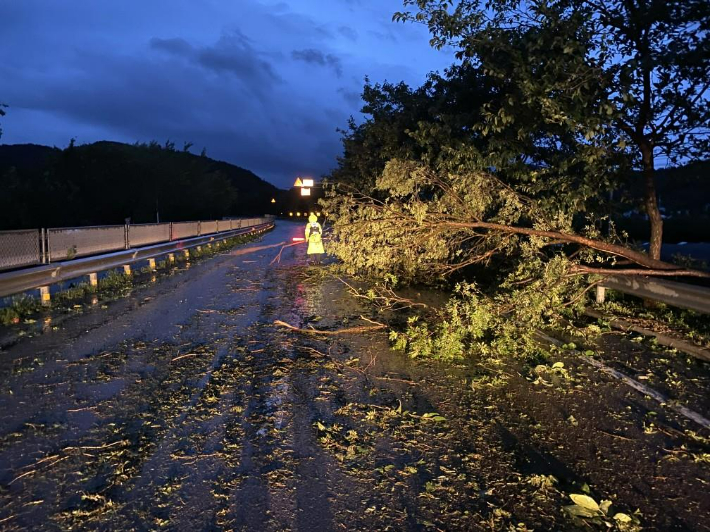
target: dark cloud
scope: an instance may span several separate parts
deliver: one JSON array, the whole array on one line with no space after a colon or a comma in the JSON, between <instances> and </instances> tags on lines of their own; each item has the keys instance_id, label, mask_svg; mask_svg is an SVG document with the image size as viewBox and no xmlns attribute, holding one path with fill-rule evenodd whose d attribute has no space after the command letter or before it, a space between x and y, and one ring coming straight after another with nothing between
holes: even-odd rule
<instances>
[{"instance_id":1,"label":"dark cloud","mask_svg":"<svg viewBox=\"0 0 710 532\"><path fill-rule=\"evenodd\" d=\"M362 104L361 95L361 91L351 90L344 87L341 87L336 90L347 102L353 106L358 106Z\"/></svg>"},{"instance_id":2,"label":"dark cloud","mask_svg":"<svg viewBox=\"0 0 710 532\"><path fill-rule=\"evenodd\" d=\"M358 34L356 30L348 26L340 26L338 29L338 33L339 33L346 38L354 42L356 42L358 38Z\"/></svg>"},{"instance_id":3,"label":"dark cloud","mask_svg":"<svg viewBox=\"0 0 710 532\"><path fill-rule=\"evenodd\" d=\"M83 54L81 64L85 70L73 79L58 79L46 84L44 90L25 93L21 106L40 114L38 122L49 122L51 117L62 116L66 122L78 125L67 129L58 144L64 146L73 135L83 142L106 138L130 142L171 139L179 145L188 140L198 147L205 146L211 157L236 163L281 186L285 186L298 168L318 176L332 166L332 155L340 149L334 139L327 142L328 151L320 151L323 137L332 137L333 126L330 116L314 111L309 102L301 106L289 105L282 94L265 95L260 101L240 80L216 84L200 76L203 64L188 60L180 68L168 61L156 61L147 56L139 61ZM156 42L158 47L184 51L188 49L180 40L172 39L167 42ZM21 100L17 94L9 94L14 102ZM13 118L22 117L18 109ZM341 112L340 122L348 116Z\"/></svg>"},{"instance_id":4,"label":"dark cloud","mask_svg":"<svg viewBox=\"0 0 710 532\"><path fill-rule=\"evenodd\" d=\"M205 0L196 9L193 0L124 0L120 2L24 0L5 4L0 22L0 101L12 105L2 121L4 143L32 142L65 147L73 136L82 144L104 139L122 141L193 142L197 152L204 146L209 156L245 167L278 186L289 187L295 175L321 175L331 170L342 148L336 128L345 126L350 115L358 116L362 78L404 80L415 86L436 63L427 42L426 29L412 25L394 25L391 30L400 38L397 45L386 35L394 7L380 0L335 0L326 11L318 0L240 0L236 2Z\"/></svg>"},{"instance_id":5,"label":"dark cloud","mask_svg":"<svg viewBox=\"0 0 710 532\"><path fill-rule=\"evenodd\" d=\"M393 32L389 30L385 31L369 30L368 34L374 37L379 40L383 41L387 41L393 43L397 43L398 39Z\"/></svg>"},{"instance_id":6,"label":"dark cloud","mask_svg":"<svg viewBox=\"0 0 710 532\"><path fill-rule=\"evenodd\" d=\"M293 59L299 60L309 63L332 68L338 77L341 77L343 72L341 60L336 56L332 54L327 54L315 49L305 49L303 50L293 50L292 55Z\"/></svg>"},{"instance_id":7,"label":"dark cloud","mask_svg":"<svg viewBox=\"0 0 710 532\"><path fill-rule=\"evenodd\" d=\"M175 56L179 56L216 73L230 73L236 76L250 86L254 85L261 90L265 84L282 81L280 77L276 74L271 63L265 59L263 54L255 50L249 39L240 32L236 31L227 35L223 35L213 46L195 47L182 38L174 38L166 39L154 38L150 40L150 47L155 50L163 51Z\"/></svg>"},{"instance_id":8,"label":"dark cloud","mask_svg":"<svg viewBox=\"0 0 710 532\"><path fill-rule=\"evenodd\" d=\"M157 50L161 50L171 54L187 56L194 53L194 48L185 39L179 38L163 39L155 37L150 40L150 47Z\"/></svg>"}]
</instances>

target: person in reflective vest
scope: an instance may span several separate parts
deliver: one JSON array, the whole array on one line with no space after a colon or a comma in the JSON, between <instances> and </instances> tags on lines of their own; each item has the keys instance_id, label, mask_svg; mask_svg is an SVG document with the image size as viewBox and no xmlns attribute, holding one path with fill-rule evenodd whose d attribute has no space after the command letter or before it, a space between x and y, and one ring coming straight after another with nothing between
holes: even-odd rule
<instances>
[{"instance_id":1,"label":"person in reflective vest","mask_svg":"<svg viewBox=\"0 0 710 532\"><path fill-rule=\"evenodd\" d=\"M309 222L306 226L305 231L305 237L308 244L307 255L314 255L313 259L316 263L320 262L321 257L324 253L324 249L322 241L322 226L319 224L315 215L311 214L309 217Z\"/></svg>"}]
</instances>

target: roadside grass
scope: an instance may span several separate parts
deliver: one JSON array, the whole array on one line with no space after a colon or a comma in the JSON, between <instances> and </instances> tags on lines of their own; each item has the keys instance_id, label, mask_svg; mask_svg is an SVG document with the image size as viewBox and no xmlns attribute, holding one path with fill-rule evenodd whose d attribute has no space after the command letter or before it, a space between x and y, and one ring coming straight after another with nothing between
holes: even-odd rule
<instances>
[{"instance_id":1,"label":"roadside grass","mask_svg":"<svg viewBox=\"0 0 710 532\"><path fill-rule=\"evenodd\" d=\"M595 304L594 308L601 312L619 317L640 319L658 323L661 328L665 328L680 334L697 343L710 347L710 319L704 314L690 310L677 308L661 303L656 303L651 306L645 306L642 300L610 290L606 302L602 304Z\"/></svg>"}]
</instances>

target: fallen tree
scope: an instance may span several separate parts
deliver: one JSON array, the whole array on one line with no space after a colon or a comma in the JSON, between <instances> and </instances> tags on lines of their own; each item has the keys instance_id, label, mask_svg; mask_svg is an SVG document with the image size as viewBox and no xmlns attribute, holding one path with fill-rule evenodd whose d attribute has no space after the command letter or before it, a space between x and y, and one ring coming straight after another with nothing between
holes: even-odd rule
<instances>
[{"instance_id":1,"label":"fallen tree","mask_svg":"<svg viewBox=\"0 0 710 532\"><path fill-rule=\"evenodd\" d=\"M557 211L554 216L534 199L521 194L488 172L478 171L456 174L437 172L424 164L411 161L391 160L376 181L372 196L361 192L348 185L334 184L329 198L324 205L335 215L334 232L337 252L353 270L377 274L390 273L408 278L449 275L465 267L489 261L495 256L522 252L521 246L532 246L538 254L545 248L565 245L576 247L562 254L570 258L569 273L576 275L649 275L710 278L710 272L691 269L653 258L614 235L603 238L590 218L580 234L574 227L575 212Z\"/></svg>"},{"instance_id":2,"label":"fallen tree","mask_svg":"<svg viewBox=\"0 0 710 532\"><path fill-rule=\"evenodd\" d=\"M663 153L671 160L701 158L707 155L706 121L708 116L706 40L688 36L687 29L706 19L707 7L699 2L663 1L639 18L632 4L613 1L615 12L585 0L555 2L404 0L414 11L397 14L394 18L428 24L434 46L453 46L460 62L441 75L433 73L422 87L413 90L401 83L366 84L363 94L365 121L357 125L352 119L343 137L344 153L329 180L330 192L321 205L333 221L330 250L340 257L348 273L378 277L383 285L369 295L374 304L391 304L393 286L404 283L440 283L454 293L443 309L409 309L409 328L393 333L393 341L413 354L453 358L470 351L529 352L537 349L532 332L544 327L569 327L572 317L583 310L590 289L609 275L646 275L710 279L710 273L661 260L662 225L653 175L655 153ZM614 220L622 211L644 208L650 223L649 252L615 229ZM641 197L611 199L642 172L646 189ZM654 75L665 83L649 81Z\"/></svg>"},{"instance_id":3,"label":"fallen tree","mask_svg":"<svg viewBox=\"0 0 710 532\"><path fill-rule=\"evenodd\" d=\"M411 315L406 330L391 333L394 344L417 356L460 357L473 350L484 353L501 352L529 354L540 350L533 331L549 327L569 327L574 314L583 312L588 291L608 275L650 275L710 278L710 273L654 259L612 233L603 237L592 219L580 224L578 213L550 209L551 203L526 196L487 171L475 170L454 174L414 161L390 160L368 194L342 183L333 183L323 207L333 219L333 235L329 249L342 259L344 269L351 274L372 276L385 280L368 297L374 303L387 307L394 299L393 284L443 282L453 285L453 296L442 309L427 308Z\"/></svg>"}]
</instances>

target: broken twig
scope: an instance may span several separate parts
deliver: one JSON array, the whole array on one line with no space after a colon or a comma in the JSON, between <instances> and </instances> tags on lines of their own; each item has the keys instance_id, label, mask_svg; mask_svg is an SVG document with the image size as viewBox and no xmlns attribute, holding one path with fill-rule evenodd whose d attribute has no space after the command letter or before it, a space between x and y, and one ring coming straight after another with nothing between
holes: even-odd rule
<instances>
[{"instance_id":1,"label":"broken twig","mask_svg":"<svg viewBox=\"0 0 710 532\"><path fill-rule=\"evenodd\" d=\"M191 353L183 355L182 355L172 359L170 363L175 362L181 359L189 357L204 355L208 355L210 353Z\"/></svg>"},{"instance_id":2,"label":"broken twig","mask_svg":"<svg viewBox=\"0 0 710 532\"><path fill-rule=\"evenodd\" d=\"M275 263L279 263L280 265L281 256L284 249L289 247L306 243L305 239L304 241L300 241L288 244L284 244L279 251L279 253L272 260L269 265L273 265Z\"/></svg>"},{"instance_id":3,"label":"broken twig","mask_svg":"<svg viewBox=\"0 0 710 532\"><path fill-rule=\"evenodd\" d=\"M318 330L310 328L305 329L296 327L280 320L275 320L273 324L281 326L300 333L309 334L332 335L348 334L366 332L386 328L387 325L364 318L362 318L366 321L373 323L373 325L348 328L334 331Z\"/></svg>"}]
</instances>

